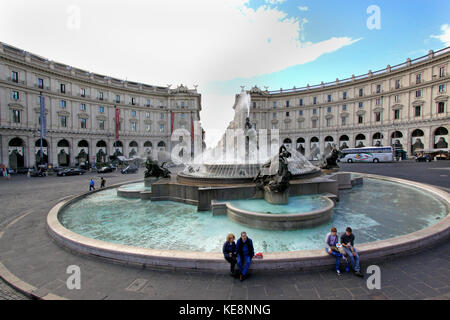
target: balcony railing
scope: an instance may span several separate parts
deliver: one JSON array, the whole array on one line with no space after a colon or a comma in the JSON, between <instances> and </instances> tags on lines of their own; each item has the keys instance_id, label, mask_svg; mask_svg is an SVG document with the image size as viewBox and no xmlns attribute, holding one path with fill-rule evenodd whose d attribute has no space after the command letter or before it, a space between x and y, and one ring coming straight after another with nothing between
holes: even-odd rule
<instances>
[{"instance_id":1,"label":"balcony railing","mask_svg":"<svg viewBox=\"0 0 450 320\"><path fill-rule=\"evenodd\" d=\"M374 76L383 74L388 73L391 71L396 70L416 64L433 58L440 55L445 54L450 52L450 46L435 52L431 52L428 54L418 58L411 60L408 59L406 62L393 66L388 66L387 68L378 70L373 72L369 72L365 74L344 79L340 80L336 79L336 81L318 84L316 85L309 85L305 87L295 87L292 89L283 89L268 91L265 92L272 94L289 93L305 91L313 89L318 89L355 81L356 80L360 80L370 78Z\"/></svg>"}]
</instances>

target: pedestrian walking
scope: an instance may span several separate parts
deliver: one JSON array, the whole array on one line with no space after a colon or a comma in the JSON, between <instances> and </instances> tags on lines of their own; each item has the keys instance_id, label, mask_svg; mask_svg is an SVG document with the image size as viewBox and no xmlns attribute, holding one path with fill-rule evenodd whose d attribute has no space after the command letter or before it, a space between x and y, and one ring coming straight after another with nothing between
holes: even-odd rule
<instances>
[{"instance_id":1,"label":"pedestrian walking","mask_svg":"<svg viewBox=\"0 0 450 320\"><path fill-rule=\"evenodd\" d=\"M89 187L89 191L95 190L95 184L94 179L91 179L90 182Z\"/></svg>"}]
</instances>

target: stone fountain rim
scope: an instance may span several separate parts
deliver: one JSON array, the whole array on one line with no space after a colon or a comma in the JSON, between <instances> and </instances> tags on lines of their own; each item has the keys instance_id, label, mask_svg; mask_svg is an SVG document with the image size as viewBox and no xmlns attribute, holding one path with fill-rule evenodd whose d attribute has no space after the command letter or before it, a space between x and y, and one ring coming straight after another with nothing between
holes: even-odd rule
<instances>
[{"instance_id":1,"label":"stone fountain rim","mask_svg":"<svg viewBox=\"0 0 450 320\"><path fill-rule=\"evenodd\" d=\"M84 193L80 195L75 195L69 199L61 201L52 208L47 216L47 230L49 234L58 244L75 252L103 259L115 263L144 267L159 267L175 269L204 270L226 270L228 266L221 253L213 253L142 248L111 243L86 237L67 229L59 222L58 215L68 205L93 193ZM353 173L364 177L399 183L421 189L432 194L445 203L447 207L447 215L440 221L433 225L406 235L396 237L358 245L358 251L362 260L380 260L389 257L416 251L448 238L450 234L450 194L436 187L421 183L402 179L362 173ZM334 265L334 259L325 253L323 249L297 251L264 253L264 259L255 259L251 269L262 270L290 270L307 269ZM134 181L111 186L108 188L115 188L121 185L138 182Z\"/></svg>"}]
</instances>

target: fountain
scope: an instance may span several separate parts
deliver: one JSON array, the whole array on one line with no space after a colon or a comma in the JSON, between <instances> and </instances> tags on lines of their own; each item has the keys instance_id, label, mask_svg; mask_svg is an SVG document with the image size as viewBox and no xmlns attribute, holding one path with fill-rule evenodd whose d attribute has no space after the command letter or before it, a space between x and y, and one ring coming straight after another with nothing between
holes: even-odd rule
<instances>
[{"instance_id":1,"label":"fountain","mask_svg":"<svg viewBox=\"0 0 450 320\"><path fill-rule=\"evenodd\" d=\"M225 235L231 232L237 234L244 229L252 236L256 250L265 252L263 260L254 262L253 269L294 269L330 265L334 262L323 250L323 238L331 226L335 226L341 231L351 224L359 241L361 259L377 258L411 251L444 238L450 234L450 197L446 192L426 185L387 177L339 172L336 160L339 152L333 147L321 168L314 166L299 152L278 145L279 138L275 133L259 135L249 120L250 95L243 90L237 97L234 107L235 115L225 135L216 147L186 163L184 170L170 177L170 172L154 160L147 160L146 181L109 187L105 190L79 196L61 202L49 213L47 222L51 236L63 245L75 251L129 264L195 269L225 269L226 265L220 252ZM159 241L169 237L171 241Z\"/></svg>"}]
</instances>

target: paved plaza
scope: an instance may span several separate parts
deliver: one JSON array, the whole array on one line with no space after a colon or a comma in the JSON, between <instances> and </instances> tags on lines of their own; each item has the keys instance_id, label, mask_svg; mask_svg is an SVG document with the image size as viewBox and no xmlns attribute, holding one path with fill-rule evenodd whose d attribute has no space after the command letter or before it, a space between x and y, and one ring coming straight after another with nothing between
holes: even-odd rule
<instances>
[{"instance_id":1,"label":"paved plaza","mask_svg":"<svg viewBox=\"0 0 450 320\"><path fill-rule=\"evenodd\" d=\"M392 259L378 264L381 269L381 290L368 290L365 280L346 273L339 278L332 270L322 270L302 272L253 272L250 278L242 283L223 272L193 272L156 269L144 269L114 264L70 252L58 246L48 235L46 229L46 216L50 209L62 198L88 191L89 178L94 176L98 184L99 176L93 173L82 176L64 177L28 178L24 176L13 176L11 181L0 181L0 198L2 205L0 220L2 235L0 239L0 261L9 272L31 286L35 296L42 297L52 294L69 299L224 299L378 299L450 299L450 245L448 241L420 253ZM405 162L380 164L341 164L342 170L377 174L412 180L435 185L449 191L450 161L426 163ZM78 265L81 271L81 290L68 290L66 284L68 276L66 270L69 265ZM136 175L106 174L107 185L141 179L143 174L142 170ZM0 299L29 299L2 282L0 286ZM363 271L367 267L362 260Z\"/></svg>"}]
</instances>

